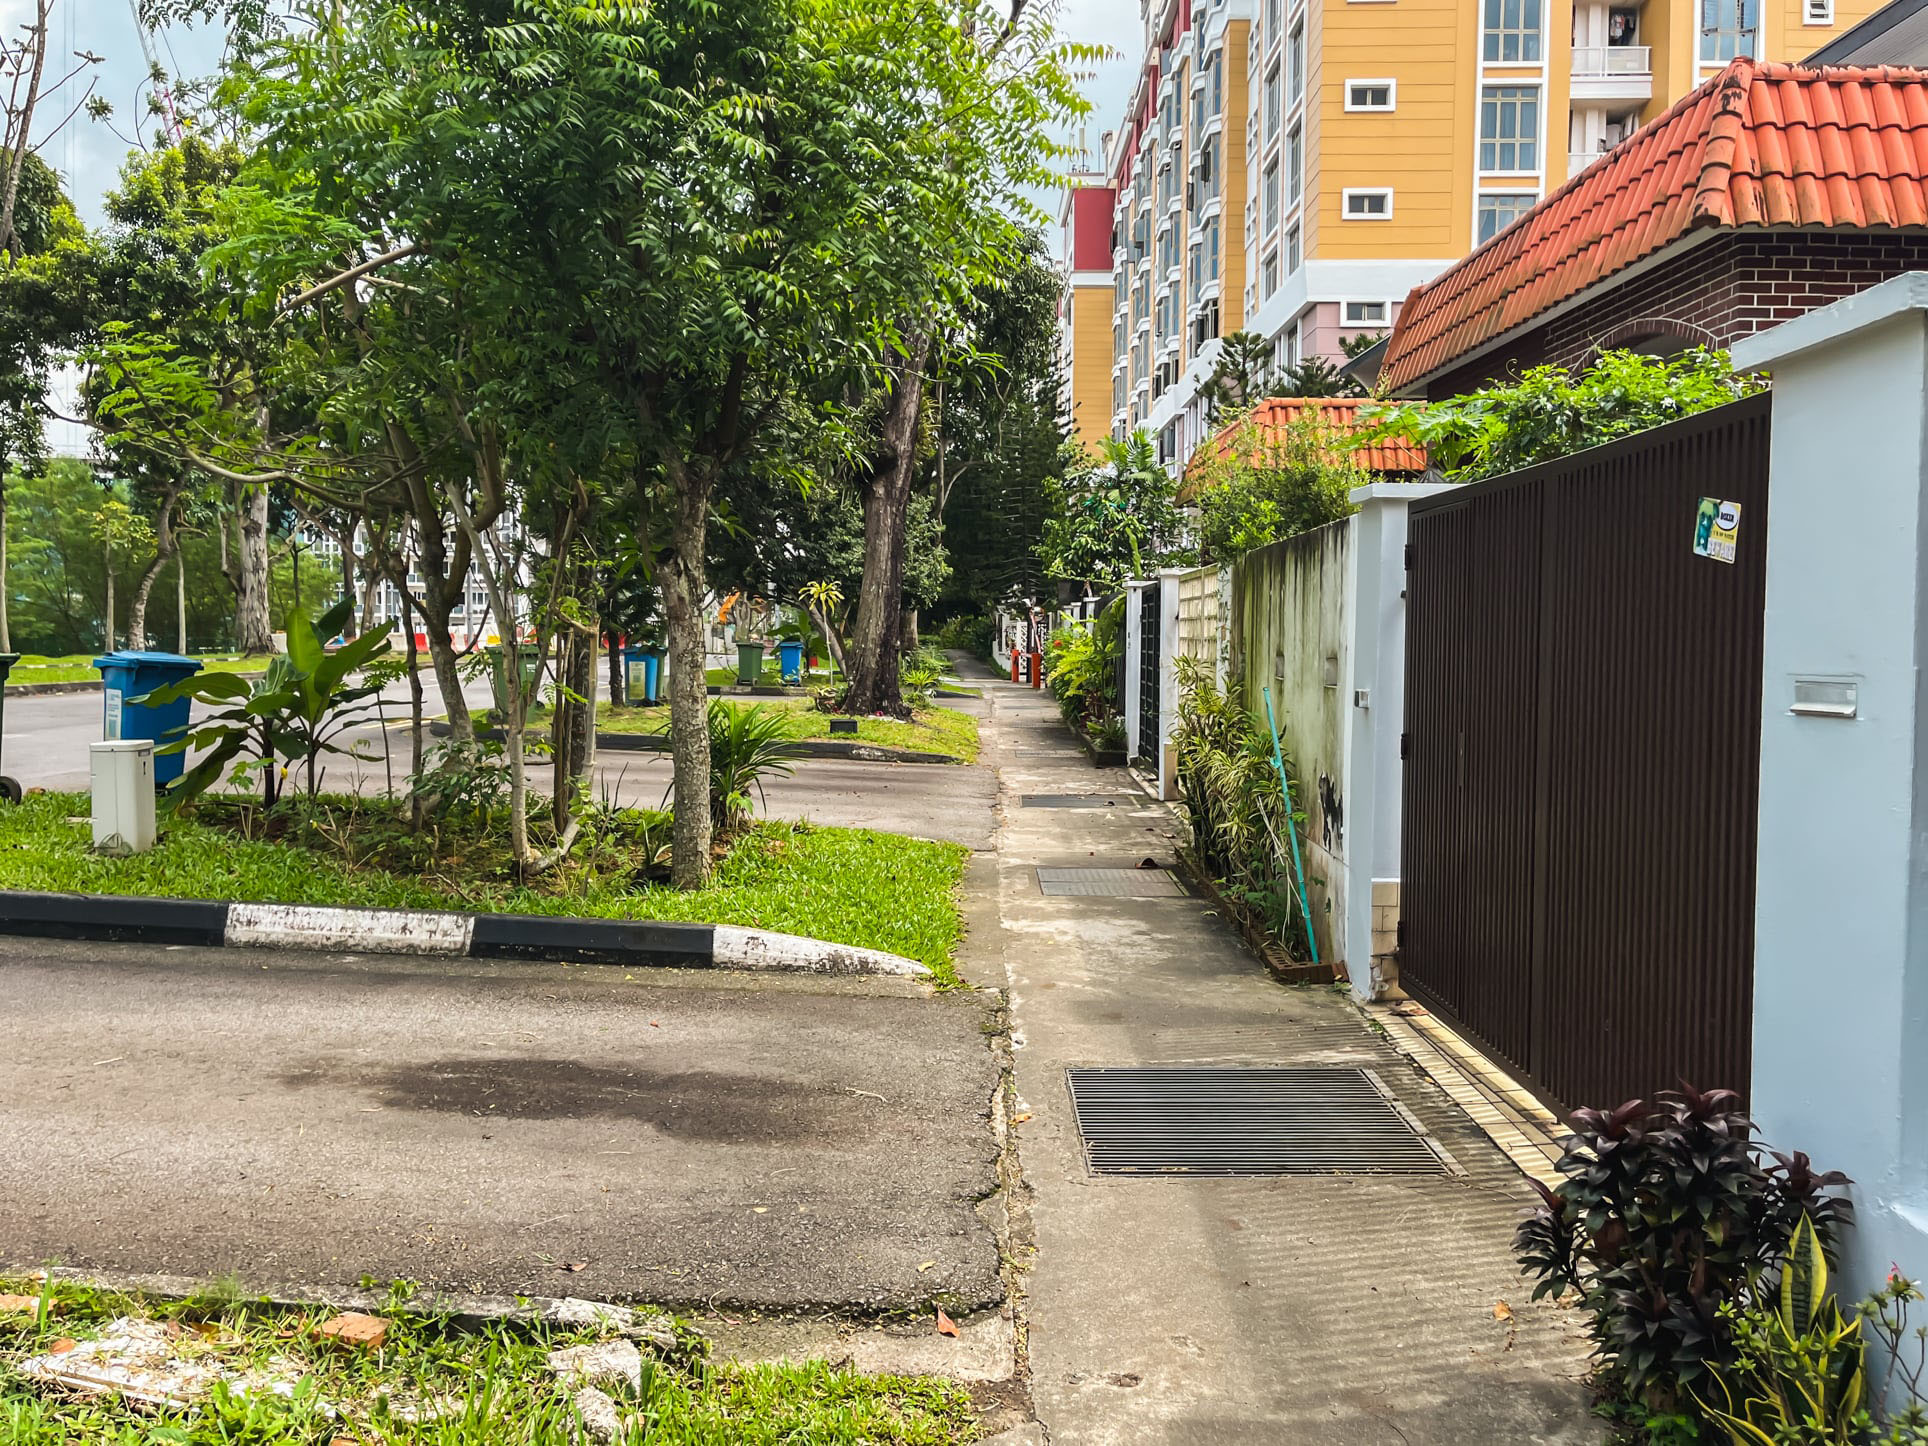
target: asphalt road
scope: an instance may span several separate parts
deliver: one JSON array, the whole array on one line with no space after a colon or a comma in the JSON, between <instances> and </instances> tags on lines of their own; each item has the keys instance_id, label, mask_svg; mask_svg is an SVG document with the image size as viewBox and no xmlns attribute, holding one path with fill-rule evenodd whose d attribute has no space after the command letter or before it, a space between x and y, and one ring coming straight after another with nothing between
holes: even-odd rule
<instances>
[{"instance_id":1,"label":"asphalt road","mask_svg":"<svg viewBox=\"0 0 1928 1446\"><path fill-rule=\"evenodd\" d=\"M996 779L989 768L973 765L899 764L833 760L801 760L791 776L766 782L760 810L771 817L808 820L824 825L883 829L962 843L975 849L990 848L995 825ZM99 693L7 697L0 751L0 770L31 787L84 792L89 786L87 745L100 737L102 704ZM403 784L410 767L406 730L370 727L346 735L362 757L329 759L324 788L372 792ZM629 805L662 807L672 774L667 756L624 752L600 755L597 788ZM487 706L487 683L476 683L467 690L472 706ZM390 689L389 696L405 716L406 684ZM981 699L946 699L948 705L981 712Z\"/></svg>"},{"instance_id":2,"label":"asphalt road","mask_svg":"<svg viewBox=\"0 0 1928 1446\"><path fill-rule=\"evenodd\" d=\"M92 1271L240 1277L248 1286L351 1287L366 1274L451 1290L765 1307L895 1308L937 1300L963 1310L1000 1299L995 1239L972 1205L996 1186L989 1107L996 1080L980 1001L898 981L830 981L711 974L66 943L0 937L0 1140L0 1265L56 1263Z\"/></svg>"}]
</instances>

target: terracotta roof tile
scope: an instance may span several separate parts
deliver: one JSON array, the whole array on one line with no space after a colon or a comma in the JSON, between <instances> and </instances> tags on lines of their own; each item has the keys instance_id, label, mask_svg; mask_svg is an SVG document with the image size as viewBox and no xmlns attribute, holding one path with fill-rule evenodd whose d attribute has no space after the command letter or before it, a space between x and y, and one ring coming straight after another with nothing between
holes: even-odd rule
<instances>
[{"instance_id":1,"label":"terracotta roof tile","mask_svg":"<svg viewBox=\"0 0 1928 1446\"><path fill-rule=\"evenodd\" d=\"M1333 428L1349 432L1359 429L1359 407L1384 405L1368 399L1323 397L1319 398L1270 398L1258 404L1246 420L1258 426L1260 445L1278 443L1286 429L1309 412L1318 412ZM1423 474L1428 464L1425 449L1407 442L1386 440L1353 448L1352 459L1369 471L1379 473ZM1209 445L1224 457L1243 422L1228 424L1193 455L1202 460ZM1189 482L1180 489L1180 501L1188 500L1194 483Z\"/></svg>"},{"instance_id":2,"label":"terracotta roof tile","mask_svg":"<svg viewBox=\"0 0 1928 1446\"><path fill-rule=\"evenodd\" d=\"M1807 67L1739 58L1434 281L1414 290L1399 313L1381 377L1394 390L1403 390L1699 228L1775 226L1856 229L1928 225L1928 71L1891 67Z\"/></svg>"}]
</instances>

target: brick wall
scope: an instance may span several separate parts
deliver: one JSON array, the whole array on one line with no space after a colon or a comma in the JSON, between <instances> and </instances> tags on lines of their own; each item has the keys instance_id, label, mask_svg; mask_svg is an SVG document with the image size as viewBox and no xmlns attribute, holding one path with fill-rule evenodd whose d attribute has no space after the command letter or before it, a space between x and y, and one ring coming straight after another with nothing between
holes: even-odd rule
<instances>
[{"instance_id":1,"label":"brick wall","mask_svg":"<svg viewBox=\"0 0 1928 1446\"><path fill-rule=\"evenodd\" d=\"M1547 363L1577 366L1598 350L1630 345L1660 332L1721 347L1911 270L1928 270L1928 232L1872 233L1757 231L1719 234L1596 295L1542 325L1525 331L1483 356L1428 383L1427 395L1434 399L1469 391L1527 367Z\"/></svg>"}]
</instances>

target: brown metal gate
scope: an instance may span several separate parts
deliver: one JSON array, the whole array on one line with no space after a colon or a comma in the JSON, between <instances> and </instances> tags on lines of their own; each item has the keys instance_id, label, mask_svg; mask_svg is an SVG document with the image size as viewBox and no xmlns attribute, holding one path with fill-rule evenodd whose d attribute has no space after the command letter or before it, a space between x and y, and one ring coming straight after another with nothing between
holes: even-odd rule
<instances>
[{"instance_id":1,"label":"brown metal gate","mask_svg":"<svg viewBox=\"0 0 1928 1446\"><path fill-rule=\"evenodd\" d=\"M1570 1105L1607 1105L1686 1082L1745 1090L1749 1072L1756 819L1768 490L1769 400L1763 395L1583 453L1413 504L1410 521L1400 979L1415 995L1447 1014L1552 1098ZM1735 563L1695 554L1696 517L1703 496L1742 504Z\"/></svg>"}]
</instances>

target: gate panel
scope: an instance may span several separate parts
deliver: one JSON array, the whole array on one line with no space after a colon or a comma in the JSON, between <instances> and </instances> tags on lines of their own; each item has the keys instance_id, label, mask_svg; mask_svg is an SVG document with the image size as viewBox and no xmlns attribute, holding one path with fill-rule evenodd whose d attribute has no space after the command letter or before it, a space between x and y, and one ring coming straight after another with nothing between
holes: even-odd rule
<instances>
[{"instance_id":1,"label":"gate panel","mask_svg":"<svg viewBox=\"0 0 1928 1446\"><path fill-rule=\"evenodd\" d=\"M1155 768L1159 765L1162 743L1162 720L1160 710L1160 680L1162 629L1161 583L1143 589L1141 605L1139 716L1139 758L1147 761Z\"/></svg>"},{"instance_id":2,"label":"gate panel","mask_svg":"<svg viewBox=\"0 0 1928 1446\"><path fill-rule=\"evenodd\" d=\"M1764 396L1412 507L1401 978L1561 1102L1609 1105L1679 1083L1744 1089L1749 1075L1755 846L1767 507L1768 401ZM1695 520L1702 495L1742 504L1735 563L1694 554Z\"/></svg>"}]
</instances>

